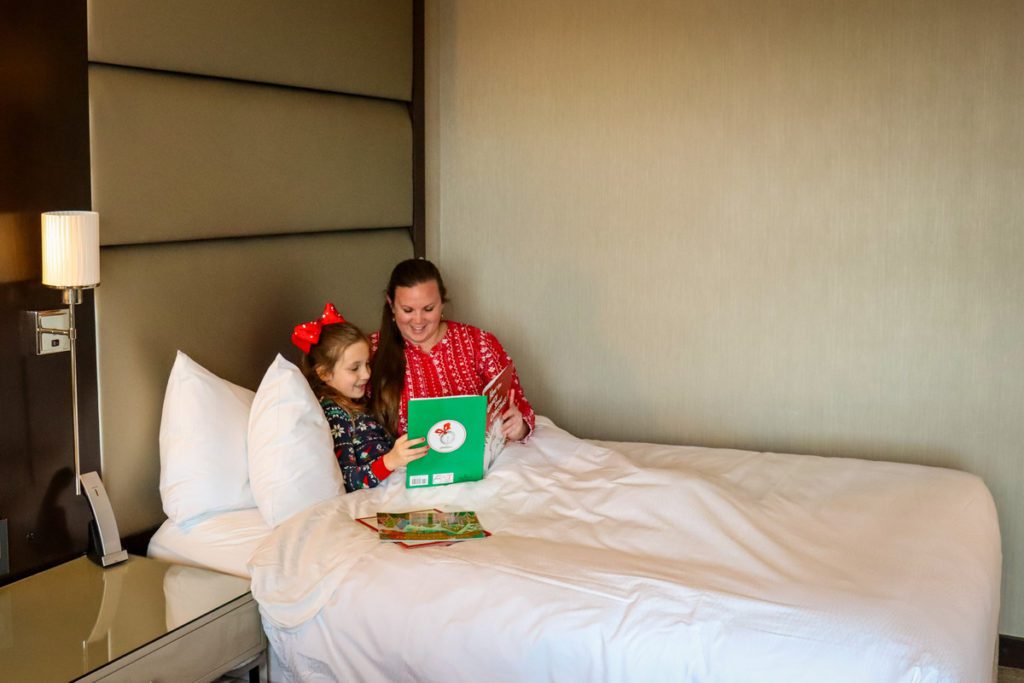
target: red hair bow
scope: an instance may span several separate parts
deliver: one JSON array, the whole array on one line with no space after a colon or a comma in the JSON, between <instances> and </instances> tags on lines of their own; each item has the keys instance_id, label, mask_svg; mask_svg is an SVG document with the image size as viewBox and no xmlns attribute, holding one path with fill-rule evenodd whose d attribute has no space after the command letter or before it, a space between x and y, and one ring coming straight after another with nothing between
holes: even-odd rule
<instances>
[{"instance_id":1,"label":"red hair bow","mask_svg":"<svg viewBox=\"0 0 1024 683\"><path fill-rule=\"evenodd\" d=\"M327 325L347 322L339 313L332 303L327 303L322 314L318 320L303 323L296 326L290 340L307 355L313 346L319 342L322 328Z\"/></svg>"}]
</instances>

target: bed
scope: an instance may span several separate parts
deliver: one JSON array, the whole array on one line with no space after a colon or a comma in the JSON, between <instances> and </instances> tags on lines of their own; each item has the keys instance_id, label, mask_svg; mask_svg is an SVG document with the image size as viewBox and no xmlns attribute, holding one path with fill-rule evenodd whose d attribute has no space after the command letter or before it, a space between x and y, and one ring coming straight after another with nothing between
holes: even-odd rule
<instances>
[{"instance_id":1,"label":"bed","mask_svg":"<svg viewBox=\"0 0 1024 683\"><path fill-rule=\"evenodd\" d=\"M542 416L529 443L509 445L482 481L428 489L406 489L400 476L375 489L340 495L310 489L312 479L331 479L331 474L298 464L313 474L306 482L291 477L286 488L293 499L267 515L266 466L259 463L259 422L294 403L302 385L286 390L272 366L248 407L248 481L256 506L204 513L184 523L167 521L149 545L153 556L250 576L277 665L272 676L283 681L831 681L968 682L992 680L998 616L1001 557L999 528L991 495L979 477L948 469L863 460L578 439ZM475 510L492 537L447 546L406 549L382 542L356 519L382 511L426 509ZM296 415L276 424L274 462L302 460L312 448L294 436ZM221 426L231 422L203 407L202 413ZM279 393L262 399L269 378ZM276 371L295 378L285 361ZM307 433L316 433L314 414Z\"/></svg>"}]
</instances>

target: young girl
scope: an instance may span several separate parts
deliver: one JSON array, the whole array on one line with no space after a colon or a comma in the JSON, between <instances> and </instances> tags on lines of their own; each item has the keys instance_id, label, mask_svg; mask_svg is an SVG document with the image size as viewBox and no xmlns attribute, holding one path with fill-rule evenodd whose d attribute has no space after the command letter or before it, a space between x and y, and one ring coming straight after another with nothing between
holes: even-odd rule
<instances>
[{"instance_id":1,"label":"young girl","mask_svg":"<svg viewBox=\"0 0 1024 683\"><path fill-rule=\"evenodd\" d=\"M360 330L340 316L332 303L327 303L320 319L296 326L292 336L293 343L303 351L300 367L321 405L331 429L335 453L342 471L347 492L376 486L393 471L427 454L428 448L422 438L410 441L405 433L395 441L375 418L366 412L366 390L370 376L368 339Z\"/></svg>"}]
</instances>

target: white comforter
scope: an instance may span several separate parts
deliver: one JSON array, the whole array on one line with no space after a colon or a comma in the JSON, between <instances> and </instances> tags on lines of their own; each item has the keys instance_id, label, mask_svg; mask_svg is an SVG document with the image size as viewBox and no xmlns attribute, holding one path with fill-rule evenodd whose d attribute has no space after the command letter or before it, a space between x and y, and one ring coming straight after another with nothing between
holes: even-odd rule
<instances>
[{"instance_id":1,"label":"white comforter","mask_svg":"<svg viewBox=\"0 0 1024 683\"><path fill-rule=\"evenodd\" d=\"M324 502L281 525L255 552L249 566L271 644L284 666L284 678L305 681L581 681L882 682L989 681L998 615L1001 554L997 520L991 496L979 478L952 470L859 460L633 444L598 444L581 441L542 418L529 445L510 444L483 482L407 491L398 476L384 485ZM493 537L449 546L408 550L380 542L354 517L431 507L475 511Z\"/></svg>"}]
</instances>

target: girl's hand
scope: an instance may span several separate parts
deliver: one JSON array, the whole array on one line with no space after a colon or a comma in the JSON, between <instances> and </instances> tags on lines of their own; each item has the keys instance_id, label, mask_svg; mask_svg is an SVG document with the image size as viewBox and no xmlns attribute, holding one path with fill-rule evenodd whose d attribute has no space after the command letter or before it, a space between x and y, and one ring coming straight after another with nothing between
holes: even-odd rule
<instances>
[{"instance_id":1,"label":"girl's hand","mask_svg":"<svg viewBox=\"0 0 1024 683\"><path fill-rule=\"evenodd\" d=\"M509 406L502 415L502 432L507 439L514 441L520 441L527 435L529 428L515 402L514 397L514 392L510 391L510 397Z\"/></svg>"},{"instance_id":2,"label":"girl's hand","mask_svg":"<svg viewBox=\"0 0 1024 683\"><path fill-rule=\"evenodd\" d=\"M429 450L423 437L413 440L409 440L408 435L403 433L396 441L392 450L387 453L383 456L385 466L389 470L395 470L406 465L410 462L426 455Z\"/></svg>"}]
</instances>

